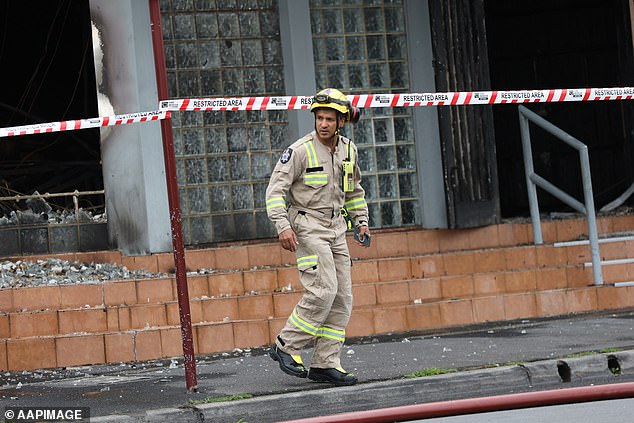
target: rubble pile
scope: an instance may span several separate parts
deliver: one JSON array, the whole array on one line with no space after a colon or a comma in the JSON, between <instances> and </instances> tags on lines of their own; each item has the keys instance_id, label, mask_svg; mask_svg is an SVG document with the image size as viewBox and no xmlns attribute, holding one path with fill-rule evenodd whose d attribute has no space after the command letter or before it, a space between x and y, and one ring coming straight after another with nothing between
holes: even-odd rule
<instances>
[{"instance_id":1,"label":"rubble pile","mask_svg":"<svg viewBox=\"0 0 634 423\"><path fill-rule=\"evenodd\" d=\"M12 226L36 224L62 224L85 223L102 223L107 221L106 213L93 214L92 212L80 208L76 210L56 210L43 198L30 198L25 200L27 208L23 210L12 210L6 214L0 217L0 226ZM34 191L33 195L39 195L38 191Z\"/></svg>"},{"instance_id":2,"label":"rubble pile","mask_svg":"<svg viewBox=\"0 0 634 423\"><path fill-rule=\"evenodd\" d=\"M0 226L13 226L33 224L61 224L84 223L92 222L97 223L107 222L106 213L93 215L91 212L80 209L78 212L62 210L64 211L35 212L31 209L23 210L11 211L9 215L0 217Z\"/></svg>"},{"instance_id":3,"label":"rubble pile","mask_svg":"<svg viewBox=\"0 0 634 423\"><path fill-rule=\"evenodd\" d=\"M62 285L92 283L99 283L104 281L113 280L153 278L166 277L166 274L150 272L146 270L136 270L132 271L121 265L104 263L83 263L53 258L38 260L33 262L21 260L15 261L0 261L0 289L7 288L30 287L52 285Z\"/></svg>"},{"instance_id":4,"label":"rubble pile","mask_svg":"<svg viewBox=\"0 0 634 423\"><path fill-rule=\"evenodd\" d=\"M21 210L13 211L7 216L0 216L0 226L9 226L47 224L80 223L86 223L90 222L101 223L107 221L105 213L94 215L88 211L80 209L78 212L64 210L60 212L55 211L51 211L47 213L38 213L28 209L23 211Z\"/></svg>"}]
</instances>

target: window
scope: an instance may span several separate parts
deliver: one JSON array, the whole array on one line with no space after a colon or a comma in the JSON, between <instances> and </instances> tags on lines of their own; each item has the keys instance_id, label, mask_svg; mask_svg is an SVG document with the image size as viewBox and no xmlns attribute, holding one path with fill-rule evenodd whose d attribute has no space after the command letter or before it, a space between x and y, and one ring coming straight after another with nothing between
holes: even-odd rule
<instances>
[{"instance_id":1,"label":"window","mask_svg":"<svg viewBox=\"0 0 634 423\"><path fill-rule=\"evenodd\" d=\"M185 244L192 245L275 236L275 230L266 217L264 194L270 174L280 152L286 145L287 111L214 112L176 112L172 116ZM277 1L272 0L161 0L161 9L170 98L285 95Z\"/></svg>"},{"instance_id":2,"label":"window","mask_svg":"<svg viewBox=\"0 0 634 423\"><path fill-rule=\"evenodd\" d=\"M341 89L345 94L409 93L409 80L404 6L402 0L310 0L310 15L317 90L329 87ZM375 108L364 109L360 121L353 126L344 127L344 133L355 142L359 150L359 160L363 175L363 185L366 190L372 227L396 227L420 224L416 156L411 109L407 108Z\"/></svg>"},{"instance_id":3,"label":"window","mask_svg":"<svg viewBox=\"0 0 634 423\"><path fill-rule=\"evenodd\" d=\"M270 237L277 235L266 215L264 200L269 177L281 151L294 140L288 138L288 111L212 112L174 112L172 116L185 244L190 245ZM162 0L161 5L170 98L286 95L277 0ZM347 94L364 93L402 93L410 90L403 0L302 0L309 2L314 51L313 55L317 89L335 86ZM372 228L386 228L420 224L421 216L412 112L409 108L364 109L361 121L343 131L358 145Z\"/></svg>"}]
</instances>

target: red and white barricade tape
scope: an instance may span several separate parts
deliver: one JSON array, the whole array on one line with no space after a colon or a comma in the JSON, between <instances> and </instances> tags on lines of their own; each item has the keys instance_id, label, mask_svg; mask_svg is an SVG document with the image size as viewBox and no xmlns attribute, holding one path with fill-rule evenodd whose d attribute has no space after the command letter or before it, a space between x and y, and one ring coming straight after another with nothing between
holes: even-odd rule
<instances>
[{"instance_id":1,"label":"red and white barricade tape","mask_svg":"<svg viewBox=\"0 0 634 423\"><path fill-rule=\"evenodd\" d=\"M594 88L496 91L421 93L347 95L353 106L364 108L395 107L416 107L433 106L506 104L548 102L570 102L591 101L630 100L634 98L634 87L621 87L617 88ZM312 96L273 96L265 97L194 98L160 101L160 110L185 111L227 111L250 110L291 110L308 109L312 102Z\"/></svg>"},{"instance_id":2,"label":"red and white barricade tape","mask_svg":"<svg viewBox=\"0 0 634 423\"><path fill-rule=\"evenodd\" d=\"M43 123L11 127L0 128L0 137L7 137L65 131L119 125L136 123L166 119L170 117L170 110L160 110L158 111L153 111L111 116L106 116L88 119L71 120L67 121Z\"/></svg>"},{"instance_id":3,"label":"red and white barricade tape","mask_svg":"<svg viewBox=\"0 0 634 423\"><path fill-rule=\"evenodd\" d=\"M409 107L507 104L549 102L572 102L628 100L634 99L634 87L618 87L612 88L547 89L543 90L487 91L461 92L378 94L349 95L348 98L354 107L367 108L392 107ZM170 119L170 111L227 111L250 110L297 110L308 109L312 103L313 96L270 96L264 97L196 98L167 100L161 101L159 111L153 111L103 117L0 128L0 138L7 137L120 125L166 119Z\"/></svg>"},{"instance_id":4,"label":"red and white barricade tape","mask_svg":"<svg viewBox=\"0 0 634 423\"><path fill-rule=\"evenodd\" d=\"M273 96L271 97L242 97L220 98L198 98L167 100L161 101L159 106L160 110L183 111L228 111L251 110L293 110L308 109L312 102L312 96Z\"/></svg>"}]
</instances>

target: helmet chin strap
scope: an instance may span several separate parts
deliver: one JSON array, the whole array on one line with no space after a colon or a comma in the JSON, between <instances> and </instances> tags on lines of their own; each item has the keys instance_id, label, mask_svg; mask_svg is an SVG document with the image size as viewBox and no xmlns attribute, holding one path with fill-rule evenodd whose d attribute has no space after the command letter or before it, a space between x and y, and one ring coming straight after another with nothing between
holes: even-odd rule
<instances>
[{"instance_id":1,"label":"helmet chin strap","mask_svg":"<svg viewBox=\"0 0 634 423\"><path fill-rule=\"evenodd\" d=\"M340 120L338 118L337 123L337 128L334 133L334 137L338 136L342 127L343 127L343 123L342 125L339 124ZM345 122L344 123L345 125Z\"/></svg>"},{"instance_id":2,"label":"helmet chin strap","mask_svg":"<svg viewBox=\"0 0 634 423\"><path fill-rule=\"evenodd\" d=\"M335 132L335 136L339 135L339 132L341 128L345 125L345 116L341 115L343 114L338 114L337 117L337 128ZM343 120L343 123L340 124L341 120Z\"/></svg>"}]
</instances>

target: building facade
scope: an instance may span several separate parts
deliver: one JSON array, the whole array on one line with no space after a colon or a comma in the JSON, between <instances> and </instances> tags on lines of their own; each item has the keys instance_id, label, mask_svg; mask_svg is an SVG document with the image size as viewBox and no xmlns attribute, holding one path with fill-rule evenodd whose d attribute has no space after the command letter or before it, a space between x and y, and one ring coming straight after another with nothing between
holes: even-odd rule
<instances>
[{"instance_id":1,"label":"building facade","mask_svg":"<svg viewBox=\"0 0 634 423\"><path fill-rule=\"evenodd\" d=\"M158 0L170 98L294 95L308 95L330 86L355 94L633 86L632 0L535 0L528 5L496 0ZM343 130L358 146L373 229L482 227L529 214L516 105L365 109L359 122ZM6 77L16 82L0 96L0 116L5 126L155 110L159 102L151 33L160 25L151 23L148 0L60 0L35 9L27 2L13 2L4 10L8 27L4 35ZM0 226L1 255L56 253L111 248L133 256L168 251L172 248L160 125L156 122L32 137L2 144L3 193L63 192L103 190L104 194L85 198L80 205L107 211L107 238L103 221L89 231L83 222L65 227L18 222L18 226ZM264 193L271 170L283 148L313 129L312 115L306 111L253 111L245 112L182 112L171 115L185 245L200 247L275 237L264 208ZM624 192L633 182L634 111L630 101L569 104L532 104L528 107L588 145L597 209ZM536 171L575 197L582 191L575 154L540 133L534 135ZM546 193L539 193L543 212L571 211ZM51 42L65 49L51 49ZM36 19L19 19L32 14Z\"/></svg>"},{"instance_id":2,"label":"building facade","mask_svg":"<svg viewBox=\"0 0 634 423\"><path fill-rule=\"evenodd\" d=\"M160 2L170 96L174 98L293 95L308 95L327 87L336 87L349 94L411 92L414 87L433 91L428 17L423 2L393 1L175 1ZM241 112L180 112L172 118L176 150L185 242L191 245L270 237L276 235L266 216L264 194L273 167L282 149L313 128L312 116L306 111L245 111ZM389 228L421 225L426 218L431 226L443 226L442 196L432 202L440 206L426 217L422 204L433 199L421 196L422 186L442 182L440 167L421 161L416 149L425 150L424 144L433 145L439 153L438 139L425 133L416 123L426 123L431 115L404 108L364 109L360 122L343 130L359 147L360 160L373 228ZM408 29L410 38L427 40L427 46L408 43ZM409 57L415 62L422 53L427 56L427 63L411 63ZM436 177L421 178L428 166Z\"/></svg>"}]
</instances>

